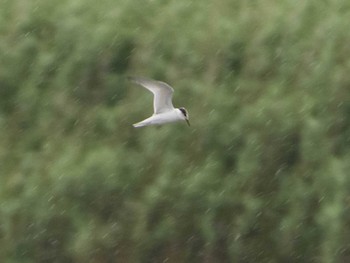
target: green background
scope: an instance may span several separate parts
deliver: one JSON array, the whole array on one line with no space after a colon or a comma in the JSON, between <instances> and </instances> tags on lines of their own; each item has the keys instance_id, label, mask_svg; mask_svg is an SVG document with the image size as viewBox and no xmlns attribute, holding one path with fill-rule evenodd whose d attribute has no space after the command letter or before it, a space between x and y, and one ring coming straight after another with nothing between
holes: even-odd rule
<instances>
[{"instance_id":1,"label":"green background","mask_svg":"<svg viewBox=\"0 0 350 263\"><path fill-rule=\"evenodd\" d=\"M28 263L181 262L325 262L350 262L350 2L346 0L219 0L169 0L128 1L116 0L0 0L0 261L8 263L22 262ZM129 75L146 77L164 81L175 87L174 106L185 106L190 113L191 128L184 123L134 129L132 124L152 115L152 94L126 80Z\"/></svg>"}]
</instances>

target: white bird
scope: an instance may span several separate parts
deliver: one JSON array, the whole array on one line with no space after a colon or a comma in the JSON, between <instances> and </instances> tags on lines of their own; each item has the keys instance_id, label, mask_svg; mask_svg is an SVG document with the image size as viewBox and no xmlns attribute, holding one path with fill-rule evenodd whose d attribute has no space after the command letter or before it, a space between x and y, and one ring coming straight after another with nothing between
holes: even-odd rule
<instances>
[{"instance_id":1,"label":"white bird","mask_svg":"<svg viewBox=\"0 0 350 263\"><path fill-rule=\"evenodd\" d=\"M154 125L159 125L172 122L182 121L186 121L190 127L188 111L182 107L178 108L174 108L172 101L172 96L174 91L172 87L167 84L163 82L139 77L129 77L128 79L133 82L142 86L152 92L154 96L153 104L154 108L154 114L150 117L144 120L132 125L137 128L145 126Z\"/></svg>"}]
</instances>

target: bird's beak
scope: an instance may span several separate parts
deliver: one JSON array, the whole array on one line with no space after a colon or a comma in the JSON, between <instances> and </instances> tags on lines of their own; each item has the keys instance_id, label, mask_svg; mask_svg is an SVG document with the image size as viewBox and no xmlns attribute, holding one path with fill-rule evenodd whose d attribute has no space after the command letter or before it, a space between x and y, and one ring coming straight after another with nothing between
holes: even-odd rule
<instances>
[{"instance_id":1,"label":"bird's beak","mask_svg":"<svg viewBox=\"0 0 350 263\"><path fill-rule=\"evenodd\" d=\"M185 119L188 125L189 127L190 125L190 123L188 119Z\"/></svg>"}]
</instances>

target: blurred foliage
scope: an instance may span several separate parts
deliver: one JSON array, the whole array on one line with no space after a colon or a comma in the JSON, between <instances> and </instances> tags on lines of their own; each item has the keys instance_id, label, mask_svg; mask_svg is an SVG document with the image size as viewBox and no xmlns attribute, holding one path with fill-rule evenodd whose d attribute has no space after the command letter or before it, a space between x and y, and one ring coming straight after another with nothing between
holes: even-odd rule
<instances>
[{"instance_id":1,"label":"blurred foliage","mask_svg":"<svg viewBox=\"0 0 350 263\"><path fill-rule=\"evenodd\" d=\"M171 0L136 1L108 0L98 2L89 0L1 0L0 17L0 261L12 263L77 262L310 262L349 262L350 258L350 39L349 22L350 2L346 0L309 1ZM189 109L192 124L191 129L180 123L157 128L134 129L131 125L152 113L151 94L126 82L126 75L137 75L163 80L176 87L174 104Z\"/></svg>"}]
</instances>

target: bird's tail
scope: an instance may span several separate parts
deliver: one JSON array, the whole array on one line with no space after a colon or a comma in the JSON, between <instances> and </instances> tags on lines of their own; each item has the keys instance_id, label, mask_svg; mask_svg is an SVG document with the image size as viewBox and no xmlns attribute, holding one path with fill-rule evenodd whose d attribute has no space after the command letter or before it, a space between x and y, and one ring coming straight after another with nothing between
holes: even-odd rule
<instances>
[{"instance_id":1,"label":"bird's tail","mask_svg":"<svg viewBox=\"0 0 350 263\"><path fill-rule=\"evenodd\" d=\"M144 121L143 121L133 124L133 127L138 128L143 127L147 125Z\"/></svg>"}]
</instances>

